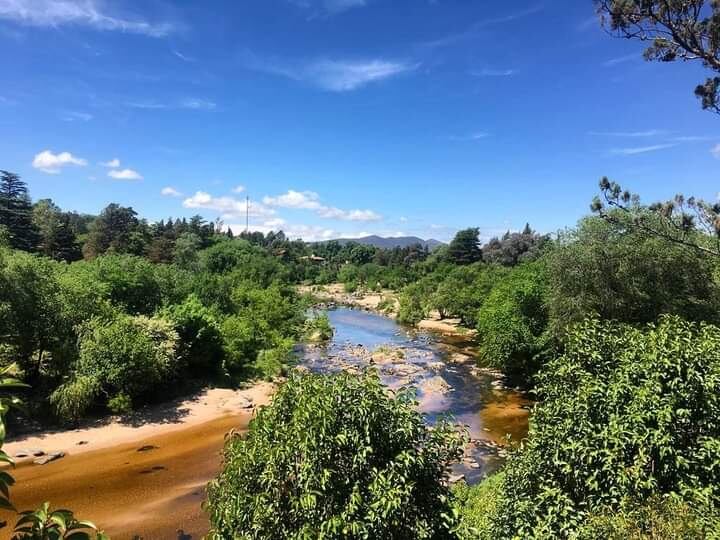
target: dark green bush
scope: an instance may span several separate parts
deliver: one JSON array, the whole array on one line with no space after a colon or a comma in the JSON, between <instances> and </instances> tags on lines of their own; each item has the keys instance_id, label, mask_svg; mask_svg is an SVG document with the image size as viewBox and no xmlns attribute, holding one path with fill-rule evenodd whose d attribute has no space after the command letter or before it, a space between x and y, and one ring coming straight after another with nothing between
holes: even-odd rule
<instances>
[{"instance_id":1,"label":"dark green bush","mask_svg":"<svg viewBox=\"0 0 720 540\"><path fill-rule=\"evenodd\" d=\"M453 426L442 421L430 430L406 393L392 399L374 372L358 377L349 375L292 377L280 390L269 407L262 409L252 423L247 437L236 435L227 441L223 471L208 487L207 507L212 525L211 537L216 539L285 538L367 538L400 539L453 538L456 519L452 510L451 495L444 483L449 462L461 456L463 442Z\"/></svg>"},{"instance_id":2,"label":"dark green bush","mask_svg":"<svg viewBox=\"0 0 720 540\"><path fill-rule=\"evenodd\" d=\"M675 495L693 507L710 508L717 505L720 493L720 328L704 324L689 323L675 317L664 317L659 324L640 330L617 323L589 321L570 331L564 355L550 362L539 378L538 393L540 400L531 419L529 436L522 450L512 457L506 467L501 507L495 520L504 535L563 537L579 529L590 515L601 511L622 510L618 507L621 500L643 500L656 495Z\"/></svg>"}]
</instances>

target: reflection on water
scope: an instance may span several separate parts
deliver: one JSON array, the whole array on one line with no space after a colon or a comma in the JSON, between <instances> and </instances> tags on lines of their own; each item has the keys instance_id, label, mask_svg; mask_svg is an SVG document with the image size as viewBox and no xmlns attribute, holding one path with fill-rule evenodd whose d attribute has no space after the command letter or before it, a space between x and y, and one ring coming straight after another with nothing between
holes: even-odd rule
<instances>
[{"instance_id":1,"label":"reflection on water","mask_svg":"<svg viewBox=\"0 0 720 540\"><path fill-rule=\"evenodd\" d=\"M402 351L402 359L378 366L382 381L392 388L411 386L415 388L420 409L431 423L448 414L457 422L467 426L471 439L504 444L508 435L512 441L526 437L529 401L521 393L501 387L495 376L477 369L471 358L458 354L466 344L456 339L452 343L430 333L407 328L386 317L348 308L337 308L327 312L335 331L334 339L322 348L311 347L305 350L301 364L315 372L332 372L355 367L359 369L368 365L367 353L385 345ZM484 444L470 446L467 453L479 463L480 468L472 468L467 463L457 465L454 472L464 474L471 483L499 466L502 460L492 448ZM466 361L455 362L458 356ZM441 391L446 382L448 391Z\"/></svg>"}]
</instances>

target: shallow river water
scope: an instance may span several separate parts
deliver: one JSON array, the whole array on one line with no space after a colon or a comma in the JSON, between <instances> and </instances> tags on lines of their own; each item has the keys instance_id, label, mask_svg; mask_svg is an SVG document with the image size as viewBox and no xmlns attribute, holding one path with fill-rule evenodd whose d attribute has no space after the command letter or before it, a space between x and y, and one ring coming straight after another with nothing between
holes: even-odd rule
<instances>
[{"instance_id":1,"label":"shallow river water","mask_svg":"<svg viewBox=\"0 0 720 540\"><path fill-rule=\"evenodd\" d=\"M64 457L45 466L23 465L14 470L16 484L12 489L12 499L18 508L37 507L42 501L50 500L55 507L75 509L80 518L91 518L116 540L143 538L147 540L198 540L208 531L208 520L201 508L205 484L219 471L224 434L233 428L244 429L247 419L239 413L135 442ZM467 425L476 444L469 445L467 459L454 470L473 482L500 462L496 443L502 443L507 433L515 439L524 437L527 429L527 400L519 393L502 387L494 376L474 367L467 344L460 341L452 342L432 334L404 328L391 319L357 310L340 308L327 312L336 332L331 344L320 348L307 348L300 363L313 371L332 371L367 364L367 353L387 344L402 351L402 360L379 365L383 380L390 386L410 385L419 387L417 397L430 423L442 414L451 413L457 421ZM423 382L440 377L447 383L446 392L425 392ZM151 452L138 452L138 448L149 444L156 448ZM0 530L0 539L10 538L9 528Z\"/></svg>"}]
</instances>

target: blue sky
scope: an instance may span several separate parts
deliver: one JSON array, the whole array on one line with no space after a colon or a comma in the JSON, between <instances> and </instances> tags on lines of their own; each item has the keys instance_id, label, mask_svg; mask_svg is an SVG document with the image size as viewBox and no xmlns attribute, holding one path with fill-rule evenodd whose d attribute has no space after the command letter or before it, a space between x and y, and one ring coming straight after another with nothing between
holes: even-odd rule
<instances>
[{"instance_id":1,"label":"blue sky","mask_svg":"<svg viewBox=\"0 0 720 540\"><path fill-rule=\"evenodd\" d=\"M236 231L244 228L245 197L250 197L251 226L258 230L280 229L309 240L374 233L385 235L410 234L447 240L460 227L479 226L485 238L529 223L545 233L574 224L585 212L603 174L641 193L646 200L672 197L678 190L714 200L718 190L716 176L720 162L720 118L701 110L691 91L706 76L699 65L655 65L642 61L640 44L608 37L594 20L591 0L488 2L464 0L267 0L201 1L0 0L0 167L23 175L34 199L50 197L63 208L95 213L112 201L131 206L149 220L199 213L211 220L219 216Z\"/></svg>"}]
</instances>

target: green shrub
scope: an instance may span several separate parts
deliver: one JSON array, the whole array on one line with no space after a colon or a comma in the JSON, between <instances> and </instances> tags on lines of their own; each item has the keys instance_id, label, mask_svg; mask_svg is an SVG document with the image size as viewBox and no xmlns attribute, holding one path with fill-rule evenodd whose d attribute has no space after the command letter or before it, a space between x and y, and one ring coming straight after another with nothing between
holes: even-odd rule
<instances>
[{"instance_id":1,"label":"green shrub","mask_svg":"<svg viewBox=\"0 0 720 540\"><path fill-rule=\"evenodd\" d=\"M538 355L544 350L544 335L547 324L545 273L543 265L539 261L517 267L495 285L477 314L477 338L481 354L485 364L502 369L509 374L527 381L539 366Z\"/></svg>"},{"instance_id":2,"label":"green shrub","mask_svg":"<svg viewBox=\"0 0 720 540\"><path fill-rule=\"evenodd\" d=\"M457 500L461 519L459 530L459 537L468 540L496 540L497 537L493 529L492 517L497 513L501 503L502 485L505 476L501 471L485 479L477 485L469 486L464 482L456 484L453 488L453 493Z\"/></svg>"},{"instance_id":3,"label":"green shrub","mask_svg":"<svg viewBox=\"0 0 720 540\"><path fill-rule=\"evenodd\" d=\"M261 350L258 354L253 366L254 375L267 380L271 380L276 377L282 376L286 374L293 344L292 340L288 340L272 349Z\"/></svg>"},{"instance_id":4,"label":"green shrub","mask_svg":"<svg viewBox=\"0 0 720 540\"><path fill-rule=\"evenodd\" d=\"M716 507L720 494L720 328L704 324L689 323L675 317L664 317L658 325L648 325L644 331L617 323L589 321L570 331L564 355L552 361L539 376L538 393L540 400L531 419L529 435L522 449L506 465L502 507L495 519L506 536L566 536L581 527L589 515L620 509L619 502L625 499L644 500L655 495L677 495L694 508Z\"/></svg>"},{"instance_id":5,"label":"green shrub","mask_svg":"<svg viewBox=\"0 0 720 540\"><path fill-rule=\"evenodd\" d=\"M222 337L218 318L214 312L203 305L195 295L191 295L180 304L169 306L160 312L161 317L172 322L180 340L181 356L193 374L206 376L219 373L221 369L223 358Z\"/></svg>"},{"instance_id":6,"label":"green shrub","mask_svg":"<svg viewBox=\"0 0 720 540\"><path fill-rule=\"evenodd\" d=\"M132 399L126 393L120 392L108 400L108 408L112 413L117 414L126 414L132 412L133 408L132 403Z\"/></svg>"},{"instance_id":7,"label":"green shrub","mask_svg":"<svg viewBox=\"0 0 720 540\"><path fill-rule=\"evenodd\" d=\"M441 421L429 430L408 393L392 399L375 372L358 377L343 374L332 376L293 376L280 390L269 407L262 409L252 422L247 436L233 436L227 441L223 471L209 484L207 508L212 526L211 538L388 538L427 539L453 538L451 531L456 524L449 490L444 483L449 463L462 454L463 440L452 425Z\"/></svg>"},{"instance_id":8,"label":"green shrub","mask_svg":"<svg viewBox=\"0 0 720 540\"><path fill-rule=\"evenodd\" d=\"M77 422L87 410L93 405L100 394L103 386L96 376L76 376L76 377L57 387L50 396L50 403L57 417L63 421L68 422Z\"/></svg>"},{"instance_id":9,"label":"green shrub","mask_svg":"<svg viewBox=\"0 0 720 540\"><path fill-rule=\"evenodd\" d=\"M133 317L121 315L111 321L93 320L83 330L80 341L80 354L76 369L77 375L94 378L102 382L103 390L109 394L124 393L132 399L144 397L171 382L177 374L177 365L176 360L178 337L171 323L161 319L153 319L142 316Z\"/></svg>"},{"instance_id":10,"label":"green shrub","mask_svg":"<svg viewBox=\"0 0 720 540\"><path fill-rule=\"evenodd\" d=\"M305 321L304 330L305 340L312 342L323 342L332 339L334 331L327 314L323 313L316 316Z\"/></svg>"},{"instance_id":11,"label":"green shrub","mask_svg":"<svg viewBox=\"0 0 720 540\"><path fill-rule=\"evenodd\" d=\"M716 511L706 508L699 511L674 498L662 497L654 497L642 503L624 503L620 510L602 509L591 513L578 532L578 540L701 540L720 537L720 524Z\"/></svg>"}]
</instances>

